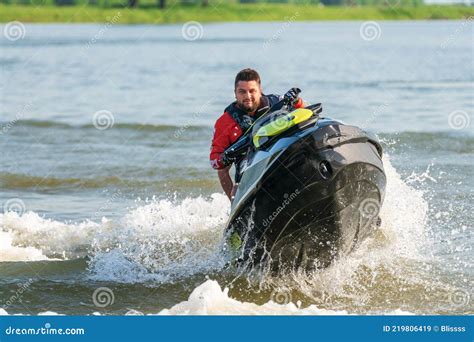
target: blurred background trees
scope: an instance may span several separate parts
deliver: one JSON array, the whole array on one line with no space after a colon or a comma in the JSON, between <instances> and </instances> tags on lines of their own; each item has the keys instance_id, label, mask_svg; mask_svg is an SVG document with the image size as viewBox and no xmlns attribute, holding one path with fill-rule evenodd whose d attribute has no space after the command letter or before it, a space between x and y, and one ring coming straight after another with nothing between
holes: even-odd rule
<instances>
[{"instance_id":1,"label":"blurred background trees","mask_svg":"<svg viewBox=\"0 0 474 342\"><path fill-rule=\"evenodd\" d=\"M311 4L323 6L345 6L374 5L389 6L395 1L400 5L415 6L423 4L423 0L336 0L0 0L0 3L9 4L31 5L35 6L48 5L64 6L81 5L86 5L104 7L127 7L131 8L140 7L144 8L151 7L157 7L163 9L174 5L189 6L200 6L204 7L226 3L235 3L246 4L253 3L306 4Z\"/></svg>"}]
</instances>

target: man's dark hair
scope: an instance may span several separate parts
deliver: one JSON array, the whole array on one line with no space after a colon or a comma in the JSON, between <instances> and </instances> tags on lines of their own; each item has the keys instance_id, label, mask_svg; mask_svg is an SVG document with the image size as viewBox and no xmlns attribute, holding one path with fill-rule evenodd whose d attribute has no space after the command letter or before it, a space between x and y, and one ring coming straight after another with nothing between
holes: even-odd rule
<instances>
[{"instance_id":1,"label":"man's dark hair","mask_svg":"<svg viewBox=\"0 0 474 342\"><path fill-rule=\"evenodd\" d=\"M235 87L236 89L238 81L256 81L260 86L261 82L260 77L257 71L254 70L250 68L246 68L238 72L238 73L235 78L234 88Z\"/></svg>"}]
</instances>

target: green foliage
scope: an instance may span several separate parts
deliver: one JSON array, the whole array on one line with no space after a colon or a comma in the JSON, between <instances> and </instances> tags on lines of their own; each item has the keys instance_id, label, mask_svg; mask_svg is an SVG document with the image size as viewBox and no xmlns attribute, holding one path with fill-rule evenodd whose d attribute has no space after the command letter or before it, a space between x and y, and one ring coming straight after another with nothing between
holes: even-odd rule
<instances>
[{"instance_id":1,"label":"green foliage","mask_svg":"<svg viewBox=\"0 0 474 342\"><path fill-rule=\"evenodd\" d=\"M418 6L423 5L423 0L209 0L209 5L223 6L237 4L253 4L257 3L301 5L323 4L327 6L386 6L390 7L405 6ZM82 5L96 6L106 8L114 8L128 5L128 0L0 0L0 4L5 4L41 6L47 6ZM203 0L166 0L167 7L173 7L177 6L184 7L200 7ZM158 0L138 0L138 7L147 8L157 7Z\"/></svg>"},{"instance_id":2,"label":"green foliage","mask_svg":"<svg viewBox=\"0 0 474 342\"><path fill-rule=\"evenodd\" d=\"M420 5L417 0L399 0L402 2L409 1L412 5L389 4L370 6L351 5L347 6L325 6L307 3L299 4L258 4L220 3L216 0L210 0L209 7L202 7L200 0L194 4L181 4L181 0L168 0L166 12L157 8L157 0L140 0L137 8L132 9L124 8L129 0L75 0L75 6L54 6L56 0L29 0L28 5L22 5L18 2L27 0L1 0L15 2L11 4L0 4L0 22L7 22L15 20L25 22L107 22L120 12L120 16L116 22L122 24L149 23L157 24L164 23L175 23L195 20L203 23L207 22L250 21L286 21L289 13L299 13L295 20L311 21L318 20L381 20L388 19L401 20L416 19L420 20L433 19L462 19L474 15L474 8L465 6L432 6Z\"/></svg>"}]
</instances>

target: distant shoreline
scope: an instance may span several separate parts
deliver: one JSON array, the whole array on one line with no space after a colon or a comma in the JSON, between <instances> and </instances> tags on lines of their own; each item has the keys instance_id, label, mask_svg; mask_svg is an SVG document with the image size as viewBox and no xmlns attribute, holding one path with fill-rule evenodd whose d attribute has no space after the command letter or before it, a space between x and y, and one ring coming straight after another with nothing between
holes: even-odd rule
<instances>
[{"instance_id":1,"label":"distant shoreline","mask_svg":"<svg viewBox=\"0 0 474 342\"><path fill-rule=\"evenodd\" d=\"M189 6L175 5L163 10L156 8L105 8L94 6L46 6L0 5L0 23L7 23L13 21L19 21L23 23L99 23L122 24L161 24L182 23L190 21L196 21L200 23L223 22L289 21L356 20L438 20L443 19L474 20L474 7L446 5L400 6L366 6L344 7L331 6L321 7L317 5L267 4L257 3L259 4L222 4L215 8L211 6L205 8L198 6Z\"/></svg>"}]
</instances>

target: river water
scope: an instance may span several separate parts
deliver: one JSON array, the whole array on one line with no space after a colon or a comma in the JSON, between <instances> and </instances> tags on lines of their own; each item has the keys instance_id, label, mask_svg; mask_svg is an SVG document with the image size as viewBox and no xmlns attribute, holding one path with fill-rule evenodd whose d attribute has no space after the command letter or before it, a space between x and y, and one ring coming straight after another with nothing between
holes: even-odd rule
<instances>
[{"instance_id":1,"label":"river water","mask_svg":"<svg viewBox=\"0 0 474 342\"><path fill-rule=\"evenodd\" d=\"M27 25L20 28L20 37L3 35L0 41L0 134L0 204L0 311L8 314L52 312L60 314L226 314L404 314L474 314L473 222L474 148L473 119L474 97L474 45L472 21L398 22L292 22L207 24L188 32L180 25ZM307 275L254 279L225 268L226 256L221 252L223 231L230 207L207 160L214 122L233 97L233 79L237 71L248 66L259 69L266 93L281 93L298 85L306 102L323 102L324 114L376 133L383 142L388 183L380 230L351 255L337 261L332 267Z\"/></svg>"}]
</instances>

